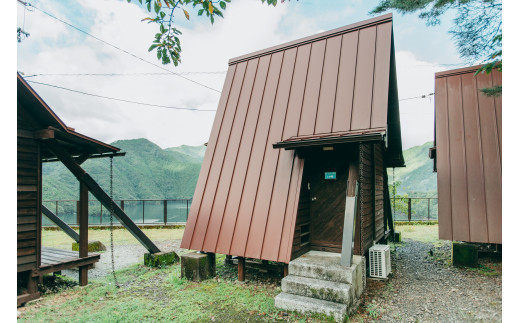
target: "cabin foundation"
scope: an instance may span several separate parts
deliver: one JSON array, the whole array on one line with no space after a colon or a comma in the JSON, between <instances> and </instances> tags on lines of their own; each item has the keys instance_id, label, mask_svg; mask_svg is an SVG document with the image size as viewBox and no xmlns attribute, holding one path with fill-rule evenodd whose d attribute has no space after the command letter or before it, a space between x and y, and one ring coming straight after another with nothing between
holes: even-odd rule
<instances>
[{"instance_id":1,"label":"cabin foundation","mask_svg":"<svg viewBox=\"0 0 520 323\"><path fill-rule=\"evenodd\" d=\"M462 242L458 242L454 241L452 244L452 262L453 266L462 267L478 267L478 251L476 245Z\"/></svg>"},{"instance_id":2,"label":"cabin foundation","mask_svg":"<svg viewBox=\"0 0 520 323\"><path fill-rule=\"evenodd\" d=\"M215 266L215 254L209 254L193 252L181 256L181 278L185 278L189 280L196 281L200 282L201 281L214 277L216 273Z\"/></svg>"}]
</instances>

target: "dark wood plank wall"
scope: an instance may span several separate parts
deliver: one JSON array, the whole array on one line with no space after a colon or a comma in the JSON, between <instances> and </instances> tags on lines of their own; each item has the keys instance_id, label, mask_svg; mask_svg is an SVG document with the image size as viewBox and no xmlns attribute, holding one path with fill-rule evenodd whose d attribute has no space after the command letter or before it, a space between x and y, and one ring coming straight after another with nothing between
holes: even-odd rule
<instances>
[{"instance_id":1,"label":"dark wood plank wall","mask_svg":"<svg viewBox=\"0 0 520 323\"><path fill-rule=\"evenodd\" d=\"M38 265L39 259L40 220L38 216L40 212L41 175L40 150L39 144L33 137L34 127L25 119L18 106L17 121L17 271L19 272L36 269Z\"/></svg>"},{"instance_id":2,"label":"dark wood plank wall","mask_svg":"<svg viewBox=\"0 0 520 323\"><path fill-rule=\"evenodd\" d=\"M375 218L375 234L374 239L377 243L384 235L384 219L385 215L384 208L384 179L383 156L383 146L380 144L374 144L374 196Z\"/></svg>"},{"instance_id":3,"label":"dark wood plank wall","mask_svg":"<svg viewBox=\"0 0 520 323\"><path fill-rule=\"evenodd\" d=\"M373 203L374 199L374 191L373 184L374 180L373 159L373 148L371 144L361 144L360 147L360 193L359 204L360 202L361 227L360 231L361 235L361 246L362 254L365 254L373 244L374 238L374 212L373 214L374 207Z\"/></svg>"},{"instance_id":4,"label":"dark wood plank wall","mask_svg":"<svg viewBox=\"0 0 520 323\"><path fill-rule=\"evenodd\" d=\"M302 182L300 190L300 195L298 207L297 216L294 235L292 249L291 260L296 258L311 250L310 249L310 192L308 188L308 178L309 174L306 173L304 168L304 173L302 178Z\"/></svg>"}]
</instances>

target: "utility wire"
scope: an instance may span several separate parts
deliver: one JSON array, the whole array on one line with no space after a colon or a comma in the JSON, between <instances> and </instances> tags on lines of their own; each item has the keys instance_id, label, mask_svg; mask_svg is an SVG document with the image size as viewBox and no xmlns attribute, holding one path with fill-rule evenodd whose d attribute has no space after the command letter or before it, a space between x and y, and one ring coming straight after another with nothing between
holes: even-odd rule
<instances>
[{"instance_id":1,"label":"utility wire","mask_svg":"<svg viewBox=\"0 0 520 323\"><path fill-rule=\"evenodd\" d=\"M428 94L421 95L419 96L411 97L407 98L399 99L399 101L403 101L407 100L416 99L428 98L434 95L436 93L430 93Z\"/></svg>"},{"instance_id":2,"label":"utility wire","mask_svg":"<svg viewBox=\"0 0 520 323\"><path fill-rule=\"evenodd\" d=\"M24 79L25 78L44 76L102 76L167 76L165 75L171 76L171 73L160 73L142 72L140 73L36 73L28 75L24 75ZM227 71L221 71L207 72L201 71L203 72L176 72L177 75L185 75L206 74L223 74Z\"/></svg>"},{"instance_id":3,"label":"utility wire","mask_svg":"<svg viewBox=\"0 0 520 323\"><path fill-rule=\"evenodd\" d=\"M209 111L214 112L217 110L207 109L186 108L178 107L168 106L153 104L146 103L117 98L109 97L101 95L89 93L77 90L75 90L55 85L51 84L45 83L29 80L26 81L28 82L43 85L64 90L72 92L100 98L135 104L156 107L174 109L179 110L202 111L206 112Z\"/></svg>"},{"instance_id":4,"label":"utility wire","mask_svg":"<svg viewBox=\"0 0 520 323\"><path fill-rule=\"evenodd\" d=\"M137 59L161 69L186 80L199 85L216 92L221 93L221 91L219 91L206 85L188 78L179 74L169 70L161 66L144 59L117 46L107 42L79 28L37 7L29 3L25 3L26 6L30 6L41 12L46 15L63 23L72 28L93 38L107 45L125 53ZM20 3L24 4L23 2L19 0Z\"/></svg>"}]
</instances>

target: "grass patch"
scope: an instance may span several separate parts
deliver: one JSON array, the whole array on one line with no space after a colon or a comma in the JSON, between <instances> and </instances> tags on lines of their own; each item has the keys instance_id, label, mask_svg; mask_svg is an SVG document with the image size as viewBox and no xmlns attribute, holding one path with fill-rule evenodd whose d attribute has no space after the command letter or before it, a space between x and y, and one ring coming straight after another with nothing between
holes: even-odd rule
<instances>
[{"instance_id":1,"label":"grass patch","mask_svg":"<svg viewBox=\"0 0 520 323\"><path fill-rule=\"evenodd\" d=\"M438 224L432 225L411 225L407 224L405 225L400 225L396 226L396 231L400 231L403 239L409 239L426 243L431 243L437 245L444 243L438 238Z\"/></svg>"},{"instance_id":2,"label":"grass patch","mask_svg":"<svg viewBox=\"0 0 520 323\"><path fill-rule=\"evenodd\" d=\"M42 230L42 246L71 250L72 242L74 242L71 238L62 231L46 230ZM166 229L141 229L152 241L158 241L177 240L181 239L185 228L173 229L170 228ZM140 244L129 231L123 228L119 228L113 230L114 244L120 245ZM110 244L110 230L103 230L89 229L89 240L97 240L102 242L107 248Z\"/></svg>"},{"instance_id":3,"label":"grass patch","mask_svg":"<svg viewBox=\"0 0 520 323\"><path fill-rule=\"evenodd\" d=\"M234 267L223 264L224 257L220 255L217 259L217 277L200 283L188 281L180 278L180 264L160 269L146 267L142 265L135 265L117 272L120 288L115 288L111 275L99 280L93 280L85 287L71 287L59 290L55 293L44 295L39 301L33 302L20 309L21 315L19 322L136 322L214 322L275 322L279 321L306 322L310 319L314 322L330 322L330 318L319 316L309 316L280 310L274 307L274 296L281 292L279 278L275 277L274 282L264 277L255 276L254 272L248 270L246 276L248 281L239 284L236 279L224 278L237 271Z\"/></svg>"}]
</instances>

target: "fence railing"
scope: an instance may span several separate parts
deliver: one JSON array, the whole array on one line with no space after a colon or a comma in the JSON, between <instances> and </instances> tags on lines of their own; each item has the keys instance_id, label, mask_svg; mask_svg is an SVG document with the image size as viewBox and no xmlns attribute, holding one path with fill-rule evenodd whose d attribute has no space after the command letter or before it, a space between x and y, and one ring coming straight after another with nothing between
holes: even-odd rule
<instances>
[{"instance_id":1,"label":"fence railing","mask_svg":"<svg viewBox=\"0 0 520 323\"><path fill-rule=\"evenodd\" d=\"M405 198L391 198L392 213L395 221L425 221L438 220L438 198L430 198L409 197Z\"/></svg>"},{"instance_id":2,"label":"fence railing","mask_svg":"<svg viewBox=\"0 0 520 323\"><path fill-rule=\"evenodd\" d=\"M114 200L136 224L162 224L185 223L187 219L191 205L192 199L148 199L144 200ZM44 200L42 203L51 211L62 220L69 225L78 225L78 200ZM108 225L110 222L110 210L106 209L98 200L89 200L89 225ZM42 226L50 226L54 225L51 221L42 215ZM118 220L114 217L114 223L119 224Z\"/></svg>"}]
</instances>

